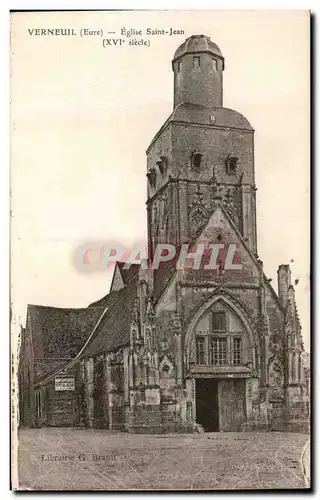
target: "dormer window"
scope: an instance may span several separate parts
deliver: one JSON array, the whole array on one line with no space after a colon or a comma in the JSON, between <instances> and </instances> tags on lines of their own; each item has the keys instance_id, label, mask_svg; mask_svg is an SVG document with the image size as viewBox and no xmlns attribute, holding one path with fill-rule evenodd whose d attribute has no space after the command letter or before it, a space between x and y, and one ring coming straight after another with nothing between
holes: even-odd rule
<instances>
[{"instance_id":1,"label":"dormer window","mask_svg":"<svg viewBox=\"0 0 320 500\"><path fill-rule=\"evenodd\" d=\"M231 154L227 157L226 162L226 166L228 176L229 175L236 174L238 162L239 158L232 154Z\"/></svg>"},{"instance_id":2,"label":"dormer window","mask_svg":"<svg viewBox=\"0 0 320 500\"><path fill-rule=\"evenodd\" d=\"M200 67L200 56L194 56L193 59L193 67L198 68Z\"/></svg>"},{"instance_id":3,"label":"dormer window","mask_svg":"<svg viewBox=\"0 0 320 500\"><path fill-rule=\"evenodd\" d=\"M215 71L219 70L218 69L217 60L214 58L212 58L212 66Z\"/></svg>"},{"instance_id":4,"label":"dormer window","mask_svg":"<svg viewBox=\"0 0 320 500\"><path fill-rule=\"evenodd\" d=\"M202 154L198 152L193 152L191 156L191 161L192 167L198 170L199 170L201 165L202 159Z\"/></svg>"}]
</instances>

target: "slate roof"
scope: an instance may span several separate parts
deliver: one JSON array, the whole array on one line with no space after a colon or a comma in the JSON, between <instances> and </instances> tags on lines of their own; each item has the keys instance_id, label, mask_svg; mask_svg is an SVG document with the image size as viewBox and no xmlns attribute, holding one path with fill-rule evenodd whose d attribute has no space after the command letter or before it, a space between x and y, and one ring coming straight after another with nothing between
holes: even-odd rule
<instances>
[{"instance_id":1,"label":"slate roof","mask_svg":"<svg viewBox=\"0 0 320 500\"><path fill-rule=\"evenodd\" d=\"M28 305L28 309L27 316L31 329L34 354L34 358L69 359L75 357L88 339L104 310L104 307L94 307L82 309L68 309L35 305Z\"/></svg>"},{"instance_id":2,"label":"slate roof","mask_svg":"<svg viewBox=\"0 0 320 500\"><path fill-rule=\"evenodd\" d=\"M207 125L210 124L210 116L214 116L215 120L214 125L217 127L222 127L237 128L252 131L253 129L248 120L239 112L229 108L221 107L209 107L187 102L178 104L167 121L178 122L195 123Z\"/></svg>"},{"instance_id":3,"label":"slate roof","mask_svg":"<svg viewBox=\"0 0 320 500\"><path fill-rule=\"evenodd\" d=\"M234 128L247 131L251 133L254 130L249 121L240 113L232 109L223 107L210 107L188 102L183 102L178 105L152 139L146 152L148 153L155 141L169 125L177 123L179 124L184 123L188 124L192 123L224 128ZM214 118L214 123L210 122L212 115ZM174 134L174 130L169 133Z\"/></svg>"},{"instance_id":4,"label":"slate roof","mask_svg":"<svg viewBox=\"0 0 320 500\"><path fill-rule=\"evenodd\" d=\"M95 334L81 354L81 356L88 357L105 352L109 352L126 345L129 345L130 337L130 327L135 300L137 297L137 284L135 283L129 283L123 288L117 291L111 293L98 302L107 304L108 309L99 326Z\"/></svg>"}]
</instances>

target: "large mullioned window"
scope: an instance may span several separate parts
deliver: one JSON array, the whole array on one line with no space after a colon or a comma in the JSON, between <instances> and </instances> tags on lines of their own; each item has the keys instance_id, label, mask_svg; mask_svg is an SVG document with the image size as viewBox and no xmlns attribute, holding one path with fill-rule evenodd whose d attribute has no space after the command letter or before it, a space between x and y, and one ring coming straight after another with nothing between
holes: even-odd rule
<instances>
[{"instance_id":1,"label":"large mullioned window","mask_svg":"<svg viewBox=\"0 0 320 500\"><path fill-rule=\"evenodd\" d=\"M212 312L209 335L196 334L195 352L196 364L201 365L223 366L230 365L238 366L243 363L242 356L242 342L241 335L230 332L228 330L226 318L226 313L223 311Z\"/></svg>"}]
</instances>

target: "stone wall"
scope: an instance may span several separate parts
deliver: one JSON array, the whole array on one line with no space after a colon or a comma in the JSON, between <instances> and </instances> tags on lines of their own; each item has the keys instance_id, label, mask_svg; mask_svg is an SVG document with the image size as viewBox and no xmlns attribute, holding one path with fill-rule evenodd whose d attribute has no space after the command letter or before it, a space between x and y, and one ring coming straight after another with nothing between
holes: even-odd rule
<instances>
[{"instance_id":1,"label":"stone wall","mask_svg":"<svg viewBox=\"0 0 320 500\"><path fill-rule=\"evenodd\" d=\"M306 433L309 432L309 426L310 426L306 411L304 408L270 408L268 412L269 430L274 431L304 432Z\"/></svg>"},{"instance_id":2,"label":"stone wall","mask_svg":"<svg viewBox=\"0 0 320 500\"><path fill-rule=\"evenodd\" d=\"M130 433L138 433L145 434L150 433L150 434L163 432L162 421L162 414L161 410L160 405L154 405L140 404L131 409L129 413L129 422L128 429Z\"/></svg>"},{"instance_id":3,"label":"stone wall","mask_svg":"<svg viewBox=\"0 0 320 500\"><path fill-rule=\"evenodd\" d=\"M79 376L79 365L74 365L66 371L57 375L70 377L73 376L75 380L75 390L57 391L55 387L55 378L51 379L47 384L36 389L36 392L41 391L41 398L42 404L40 419L37 415L36 408L35 409L36 426L55 426L60 427L64 426L68 427L79 426L81 425L81 401L80 394L81 380Z\"/></svg>"},{"instance_id":4,"label":"stone wall","mask_svg":"<svg viewBox=\"0 0 320 500\"><path fill-rule=\"evenodd\" d=\"M233 182L235 181L226 175L226 159L230 153L235 153L239 160L239 172L244 174L243 178L243 182L247 184L254 184L253 159L253 133L247 131L229 128L222 128L206 126L200 126L196 124L182 124L174 123L172 127L173 143L173 154L176 172L180 174L180 178L190 178L190 164L189 160L193 151L198 151L203 154L203 164L208 168L201 168L198 176L198 180L209 180L212 174L212 168L209 166L218 165L218 169L217 174L219 182ZM194 178L194 173L192 170L192 178Z\"/></svg>"}]
</instances>

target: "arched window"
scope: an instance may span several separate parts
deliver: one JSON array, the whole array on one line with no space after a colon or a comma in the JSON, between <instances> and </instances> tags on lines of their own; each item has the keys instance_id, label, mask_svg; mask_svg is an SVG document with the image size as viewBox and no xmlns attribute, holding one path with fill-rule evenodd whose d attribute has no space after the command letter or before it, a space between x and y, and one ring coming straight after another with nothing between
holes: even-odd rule
<instances>
[{"instance_id":1,"label":"arched window","mask_svg":"<svg viewBox=\"0 0 320 500\"><path fill-rule=\"evenodd\" d=\"M229 175L236 174L239 158L234 155L235 154L229 154L226 160L226 164L227 174Z\"/></svg>"},{"instance_id":2,"label":"arched window","mask_svg":"<svg viewBox=\"0 0 320 500\"><path fill-rule=\"evenodd\" d=\"M204 156L199 152L196 151L192 153L191 158L191 162L192 168L194 168L196 170L200 170L202 160L202 156Z\"/></svg>"},{"instance_id":3,"label":"arched window","mask_svg":"<svg viewBox=\"0 0 320 500\"><path fill-rule=\"evenodd\" d=\"M244 325L234 311L221 301L218 301L202 316L196 325L194 333L195 337L195 341L193 345L194 352L192 357L197 365L224 366L245 366L252 361L249 346L249 340Z\"/></svg>"}]
</instances>

